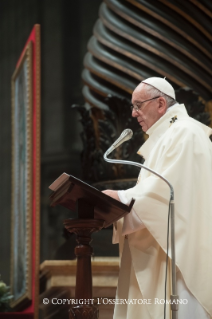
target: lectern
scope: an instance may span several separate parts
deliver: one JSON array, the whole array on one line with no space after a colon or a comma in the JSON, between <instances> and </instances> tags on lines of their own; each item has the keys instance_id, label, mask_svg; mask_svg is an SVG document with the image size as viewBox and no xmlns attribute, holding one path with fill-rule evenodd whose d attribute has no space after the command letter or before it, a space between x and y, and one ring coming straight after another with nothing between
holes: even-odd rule
<instances>
[{"instance_id":1,"label":"lectern","mask_svg":"<svg viewBox=\"0 0 212 319\"><path fill-rule=\"evenodd\" d=\"M77 219L71 219L64 220L64 227L71 233L75 233L77 237L77 245L75 249L75 254L77 258L76 288L75 293L75 303L70 309L69 319L98 319L98 308L94 305L94 301L92 298L92 283L91 258L93 251L90 245L91 241L91 234L107 227L131 211L134 202L133 198L128 206L108 196L91 186L78 179L73 176L63 173L49 188L54 191L50 197L51 206L61 205L72 211L77 211L78 215Z\"/></svg>"}]
</instances>

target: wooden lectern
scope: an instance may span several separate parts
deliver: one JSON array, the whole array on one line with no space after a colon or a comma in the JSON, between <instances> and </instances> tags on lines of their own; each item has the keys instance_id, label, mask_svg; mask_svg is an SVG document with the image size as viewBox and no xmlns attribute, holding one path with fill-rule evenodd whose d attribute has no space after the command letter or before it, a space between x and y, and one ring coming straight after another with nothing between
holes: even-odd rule
<instances>
[{"instance_id":1,"label":"wooden lectern","mask_svg":"<svg viewBox=\"0 0 212 319\"><path fill-rule=\"evenodd\" d=\"M129 206L123 204L119 202L71 175L64 173L49 187L54 193L50 196L51 206L61 205L73 211L77 211L78 215L78 219L68 219L64 221L64 226L68 231L77 235L77 242L78 244L75 249L75 254L77 258L76 288L75 293L75 303L70 310L69 319L98 319L98 309L94 304L92 297L92 283L91 258L93 251L90 245L91 241L91 234L107 227L131 211L134 202L133 198Z\"/></svg>"}]
</instances>

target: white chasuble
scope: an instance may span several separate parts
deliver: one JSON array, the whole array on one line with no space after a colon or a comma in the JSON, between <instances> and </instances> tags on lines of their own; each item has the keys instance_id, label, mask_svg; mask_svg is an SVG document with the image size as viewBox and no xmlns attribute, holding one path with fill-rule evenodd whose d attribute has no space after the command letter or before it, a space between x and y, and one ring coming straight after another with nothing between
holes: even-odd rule
<instances>
[{"instance_id":1,"label":"white chasuble","mask_svg":"<svg viewBox=\"0 0 212 319\"><path fill-rule=\"evenodd\" d=\"M180 305L179 319L204 319L212 318L212 145L208 136L212 133L210 128L189 117L184 106L176 104L147 131L149 138L137 152L145 158L145 165L165 177L174 186L175 200L175 230L176 252L177 280L178 289L183 296L179 296L188 300L187 308L182 309L184 305ZM118 221L113 236L113 242L124 243L119 280L116 299L127 299L132 297L144 300L144 304L115 305L114 319L127 319L140 317L146 319L163 319L163 304L156 303L164 298L166 253L167 249L167 227L170 192L168 185L162 180L148 171L141 169L137 185L123 192L124 197L129 201L133 198L136 200L131 214L136 214L136 222L131 222L132 216L127 217L123 220ZM171 278L169 269L168 275L166 299L170 299ZM166 306L166 318L171 319L170 310L170 305ZM124 241L124 234L128 234L128 239ZM168 254L171 259L171 247ZM140 228L137 224L140 218ZM152 301L145 304L145 300Z\"/></svg>"}]
</instances>

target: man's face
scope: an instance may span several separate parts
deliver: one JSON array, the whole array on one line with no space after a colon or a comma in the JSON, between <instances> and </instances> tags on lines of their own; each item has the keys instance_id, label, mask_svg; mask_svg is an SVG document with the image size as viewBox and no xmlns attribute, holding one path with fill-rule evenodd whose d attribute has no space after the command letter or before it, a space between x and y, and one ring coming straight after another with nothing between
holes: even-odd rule
<instances>
[{"instance_id":1,"label":"man's face","mask_svg":"<svg viewBox=\"0 0 212 319\"><path fill-rule=\"evenodd\" d=\"M137 118L137 120L143 131L146 132L159 118L165 114L166 110L166 102L164 98L163 97L159 97L155 99L152 99L156 96L151 96L146 89L146 85L142 82L134 91L132 95L132 103L136 108L136 105L139 109L137 112L134 108L132 111L132 116ZM143 101L147 101L146 102L142 103ZM148 101L149 99L153 100Z\"/></svg>"}]
</instances>

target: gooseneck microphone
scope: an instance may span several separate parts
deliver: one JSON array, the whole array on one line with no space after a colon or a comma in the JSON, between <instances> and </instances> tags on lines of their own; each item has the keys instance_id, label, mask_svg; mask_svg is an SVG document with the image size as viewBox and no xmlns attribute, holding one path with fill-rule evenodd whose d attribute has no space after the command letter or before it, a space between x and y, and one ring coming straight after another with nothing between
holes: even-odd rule
<instances>
[{"instance_id":1,"label":"gooseneck microphone","mask_svg":"<svg viewBox=\"0 0 212 319\"><path fill-rule=\"evenodd\" d=\"M143 168L149 171L163 180L169 186L170 190L170 203L169 208L171 212L171 245L172 267L172 295L170 296L171 300L172 319L177 319L178 317L178 303L172 301L179 299L179 296L177 295L176 278L175 252L175 230L174 207L174 191L173 187L168 180L155 171L149 168L142 164L135 162L123 160L108 159L107 157L110 153L124 142L132 138L133 134L132 130L130 129L125 129L121 134L120 136L104 154L104 160L110 163L122 164L126 164L131 165L138 167ZM167 257L168 255L168 238L167 240ZM166 287L165 289L165 300L166 298ZM164 309L164 315L165 313L165 307L166 303L165 302Z\"/></svg>"}]
</instances>

